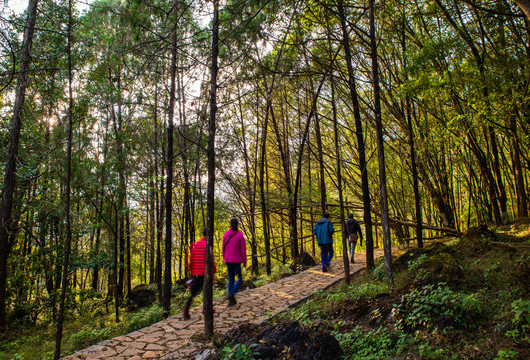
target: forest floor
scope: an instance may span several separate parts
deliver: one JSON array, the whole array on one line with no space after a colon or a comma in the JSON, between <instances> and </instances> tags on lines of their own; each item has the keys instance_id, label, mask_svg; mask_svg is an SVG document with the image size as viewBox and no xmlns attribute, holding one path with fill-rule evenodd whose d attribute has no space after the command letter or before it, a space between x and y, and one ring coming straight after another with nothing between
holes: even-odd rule
<instances>
[{"instance_id":1,"label":"forest floor","mask_svg":"<svg viewBox=\"0 0 530 360\"><path fill-rule=\"evenodd\" d=\"M530 219L525 219L492 231L484 226L471 229L465 236L433 243L421 248L404 249L393 261L393 283L388 283L385 279L383 262L378 261L374 270L363 270L353 274L351 286L340 282L290 310L282 313L260 326L241 326L215 341L214 353L209 355L209 359L231 358L262 359L492 359L501 360L530 358Z\"/></svg>"}]
</instances>

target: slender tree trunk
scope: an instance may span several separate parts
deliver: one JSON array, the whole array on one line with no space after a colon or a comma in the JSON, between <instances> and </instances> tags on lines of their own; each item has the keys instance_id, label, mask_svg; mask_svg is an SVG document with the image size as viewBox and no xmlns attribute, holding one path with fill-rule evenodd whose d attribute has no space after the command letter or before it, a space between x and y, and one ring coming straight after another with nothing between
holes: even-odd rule
<instances>
[{"instance_id":1,"label":"slender tree trunk","mask_svg":"<svg viewBox=\"0 0 530 360\"><path fill-rule=\"evenodd\" d=\"M208 131L208 162L207 211L207 240L205 276L203 290L203 304L205 333L207 337L211 338L214 334L213 303L213 236L215 228L214 224L215 214L215 142L216 124L217 100L218 53L219 55L219 0L213 0L212 42L212 46L210 90L210 111Z\"/></svg>"},{"instance_id":2,"label":"slender tree trunk","mask_svg":"<svg viewBox=\"0 0 530 360\"><path fill-rule=\"evenodd\" d=\"M130 217L130 210L128 204L125 216L126 225L126 261L127 275L126 279L127 287L127 296L130 296L131 292L131 240Z\"/></svg>"},{"instance_id":3,"label":"slender tree trunk","mask_svg":"<svg viewBox=\"0 0 530 360\"><path fill-rule=\"evenodd\" d=\"M342 166L341 153L340 149L338 124L335 100L335 87L333 79L331 82L331 101L333 116L334 136L336 156L337 176L337 183L339 198L341 233L343 255L343 259L345 275L345 282L348 286L350 283L350 271L348 253L348 243L345 222L346 222L344 208L344 203L342 187L342 174L341 170Z\"/></svg>"},{"instance_id":4,"label":"slender tree trunk","mask_svg":"<svg viewBox=\"0 0 530 360\"><path fill-rule=\"evenodd\" d=\"M369 0L370 16L370 30L371 48L372 68L374 95L374 111L376 128L379 166L380 191L382 212L382 219L383 241L384 248L385 270L388 282L392 282L392 256L390 232L389 219L389 212L387 195L386 174L384 151L384 144L381 112L379 77L377 47L375 32L374 10L374 0Z\"/></svg>"},{"instance_id":5,"label":"slender tree trunk","mask_svg":"<svg viewBox=\"0 0 530 360\"><path fill-rule=\"evenodd\" d=\"M519 218L526 217L528 216L527 199L527 194L525 188L524 174L521 162L520 147L519 139L517 133L517 126L515 117L512 117L510 124L510 129L512 133L511 141L512 143L512 154L514 170L516 190L517 204L517 214Z\"/></svg>"},{"instance_id":6,"label":"slender tree trunk","mask_svg":"<svg viewBox=\"0 0 530 360\"><path fill-rule=\"evenodd\" d=\"M258 274L257 243L255 233L256 224L255 223L255 186L251 182L251 178L249 160L246 138L246 129L243 114L240 89L238 85L238 102L239 116L241 123L242 141L243 153L245 168L246 187L248 192L250 220L251 248L252 270L253 274Z\"/></svg>"},{"instance_id":7,"label":"slender tree trunk","mask_svg":"<svg viewBox=\"0 0 530 360\"><path fill-rule=\"evenodd\" d=\"M316 114L315 125L316 139L317 143L318 159L319 165L320 195L321 211L323 215L326 212L327 208L326 187L325 176L325 168L323 156L323 152L322 139L320 127L320 122L318 118L318 114Z\"/></svg>"},{"instance_id":8,"label":"slender tree trunk","mask_svg":"<svg viewBox=\"0 0 530 360\"><path fill-rule=\"evenodd\" d=\"M374 268L373 236L372 229L371 206L371 202L368 177L368 172L365 152L365 148L358 96L356 88L355 77L353 69L352 58L349 41L349 37L346 25L346 20L342 0L338 4L339 14L342 32L342 40L345 54L345 58L348 74L348 85L352 102L354 113L359 160L359 166L361 175L363 196L365 233L366 237L366 260L368 268Z\"/></svg>"},{"instance_id":9,"label":"slender tree trunk","mask_svg":"<svg viewBox=\"0 0 530 360\"><path fill-rule=\"evenodd\" d=\"M270 244L270 234L268 230L268 211L265 184L265 178L266 166L265 168L267 154L266 150L267 146L268 124L271 105L272 88L274 80L273 80L269 89L265 82L265 88L267 89L266 108L265 119L264 117L262 128L262 138L260 160L260 172L259 177L261 206L263 229L265 251L266 255L266 270L267 276L271 274Z\"/></svg>"},{"instance_id":10,"label":"slender tree trunk","mask_svg":"<svg viewBox=\"0 0 530 360\"><path fill-rule=\"evenodd\" d=\"M168 142L167 147L167 167L166 190L166 198L165 207L166 215L165 252L164 283L163 294L163 302L164 316L169 317L171 299L172 277L171 265L172 251L172 201L173 179L173 156L174 122L174 115L176 88L176 68L177 46L177 37L175 32L172 36L171 74L171 81L168 117L167 138Z\"/></svg>"},{"instance_id":11,"label":"slender tree trunk","mask_svg":"<svg viewBox=\"0 0 530 360\"><path fill-rule=\"evenodd\" d=\"M15 191L19 142L22 123L22 115L28 78L29 67L31 60L31 51L37 10L38 0L30 0L28 4L26 24L24 33L19 70L17 81L13 114L11 125L9 142L6 161L0 212L0 332L7 331L6 305L5 300L7 281L7 261L11 246L9 243L10 227L13 221L12 217L13 201Z\"/></svg>"},{"instance_id":12,"label":"slender tree trunk","mask_svg":"<svg viewBox=\"0 0 530 360\"><path fill-rule=\"evenodd\" d=\"M410 160L413 180L413 186L415 202L416 234L417 242L419 248L423 248L422 210L421 207L421 198L419 190L419 183L416 159L416 153L414 141L414 135L412 123L411 102L410 96L407 94L405 101L405 109L407 122L408 142L411 156ZM405 32L405 23L406 21L405 4L403 4L403 14L402 23L403 27L402 40L402 46L404 66L405 70L407 67L406 41ZM408 82L408 75L405 71L405 81Z\"/></svg>"},{"instance_id":13,"label":"slender tree trunk","mask_svg":"<svg viewBox=\"0 0 530 360\"><path fill-rule=\"evenodd\" d=\"M71 219L70 215L71 209L71 173L72 154L73 110L72 72L71 42L72 26L72 0L69 0L68 5L67 47L68 73L68 96L69 100L68 109L68 119L66 173L65 196L65 217L66 237L64 246L61 291L58 314L54 359L59 360L61 353L61 348L62 336L65 308L66 294L68 286L68 282L69 264L72 238Z\"/></svg>"},{"instance_id":14,"label":"slender tree trunk","mask_svg":"<svg viewBox=\"0 0 530 360\"><path fill-rule=\"evenodd\" d=\"M147 194L148 198L147 202L149 225L148 235L149 247L149 284L155 283L155 259L156 255L155 250L155 232L157 228L155 224L155 218L157 211L157 207L155 207L155 186L158 185L153 177L153 174L151 174L149 182L150 186L150 189ZM155 159L155 167L157 162ZM155 152L155 158L157 156Z\"/></svg>"}]
</instances>

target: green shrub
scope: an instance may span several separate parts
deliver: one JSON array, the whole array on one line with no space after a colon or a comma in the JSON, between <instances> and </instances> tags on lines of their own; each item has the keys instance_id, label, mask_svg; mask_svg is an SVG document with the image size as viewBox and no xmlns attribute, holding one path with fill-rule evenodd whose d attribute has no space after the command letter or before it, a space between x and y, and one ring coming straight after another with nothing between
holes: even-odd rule
<instances>
[{"instance_id":1,"label":"green shrub","mask_svg":"<svg viewBox=\"0 0 530 360\"><path fill-rule=\"evenodd\" d=\"M513 360L517 359L518 352L513 350L507 349L501 349L503 350L499 350L497 355L494 360Z\"/></svg>"},{"instance_id":2,"label":"green shrub","mask_svg":"<svg viewBox=\"0 0 530 360\"><path fill-rule=\"evenodd\" d=\"M157 305L153 305L145 310L142 310L133 315L127 322L125 334L131 332L153 324L160 321L164 319L163 312L163 308Z\"/></svg>"},{"instance_id":3,"label":"green shrub","mask_svg":"<svg viewBox=\"0 0 530 360\"><path fill-rule=\"evenodd\" d=\"M101 329L83 329L72 335L70 339L75 347L76 348L84 348L95 344L108 338L111 334L112 329L108 328Z\"/></svg>"},{"instance_id":4,"label":"green shrub","mask_svg":"<svg viewBox=\"0 0 530 360\"><path fill-rule=\"evenodd\" d=\"M386 359L398 353L405 338L398 336L398 333L390 331L382 326L367 332L363 331L361 327L357 326L347 333L335 332L332 333L339 343L345 354L345 359L351 360L366 359L364 360Z\"/></svg>"},{"instance_id":5,"label":"green shrub","mask_svg":"<svg viewBox=\"0 0 530 360\"><path fill-rule=\"evenodd\" d=\"M510 337L517 342L530 342L530 300L524 299L519 299L511 302L511 316L512 330L507 331L506 335Z\"/></svg>"},{"instance_id":6,"label":"green shrub","mask_svg":"<svg viewBox=\"0 0 530 360\"><path fill-rule=\"evenodd\" d=\"M414 289L410 293L403 295L399 304L395 305L392 311L392 316L396 321L396 325L398 329L411 332L421 330L432 330L436 328L454 328L458 329L471 328L475 326L475 322L482 311L482 304L475 294L468 295L454 292L444 283L428 285L421 289Z\"/></svg>"},{"instance_id":7,"label":"green shrub","mask_svg":"<svg viewBox=\"0 0 530 360\"><path fill-rule=\"evenodd\" d=\"M250 360L254 359L255 352L252 349L253 345L247 346L243 344L236 344L234 347L226 346L222 349L221 354L221 359L240 360Z\"/></svg>"}]
</instances>

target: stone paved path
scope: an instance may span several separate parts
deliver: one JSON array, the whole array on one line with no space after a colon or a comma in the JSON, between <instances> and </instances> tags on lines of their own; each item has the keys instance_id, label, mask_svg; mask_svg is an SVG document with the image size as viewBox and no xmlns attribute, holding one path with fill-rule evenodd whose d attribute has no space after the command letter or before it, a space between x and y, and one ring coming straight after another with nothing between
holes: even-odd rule
<instances>
[{"instance_id":1,"label":"stone paved path","mask_svg":"<svg viewBox=\"0 0 530 360\"><path fill-rule=\"evenodd\" d=\"M195 334L204 334L204 325L201 306L190 310L191 319L187 320L183 319L181 315L175 315L155 324L128 334L104 341L62 359L67 360L130 360L153 359L169 360L176 359L190 359L204 344L191 341L190 337ZM332 262L331 271L327 273L320 272L320 266L313 267L303 272L261 287L240 292L236 296L238 303L235 307L227 307L227 301L223 298L215 300L214 327L215 334L221 334L243 323L250 322L258 323L275 314L309 297L316 291L328 287L344 278L344 265L341 257ZM365 267L365 252L357 252L356 257L356 264L350 264L350 273L356 272ZM375 258L383 255L382 249L375 249Z\"/></svg>"}]
</instances>

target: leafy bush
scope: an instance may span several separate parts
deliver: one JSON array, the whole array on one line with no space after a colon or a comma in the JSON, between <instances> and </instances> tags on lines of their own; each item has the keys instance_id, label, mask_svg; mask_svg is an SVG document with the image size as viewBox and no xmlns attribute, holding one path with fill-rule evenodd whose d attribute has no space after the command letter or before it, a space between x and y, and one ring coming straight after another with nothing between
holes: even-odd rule
<instances>
[{"instance_id":1,"label":"leafy bush","mask_svg":"<svg viewBox=\"0 0 530 360\"><path fill-rule=\"evenodd\" d=\"M364 332L361 327L357 326L347 333L333 332L332 334L337 340L346 355L345 359L351 360L364 359L368 360L375 359L386 359L398 353L406 337L398 337L398 333L392 332L382 326L378 328L370 331Z\"/></svg>"},{"instance_id":2,"label":"leafy bush","mask_svg":"<svg viewBox=\"0 0 530 360\"><path fill-rule=\"evenodd\" d=\"M163 308L157 305L152 305L152 306L144 310L138 312L133 315L128 321L126 327L126 333L134 331L153 324L160 321L164 319L163 312Z\"/></svg>"},{"instance_id":3,"label":"leafy bush","mask_svg":"<svg viewBox=\"0 0 530 360\"><path fill-rule=\"evenodd\" d=\"M221 354L221 359L242 360L250 360L254 359L255 352L252 349L253 346L251 344L248 348L245 344L236 344L234 347L226 346L222 349Z\"/></svg>"},{"instance_id":4,"label":"leafy bush","mask_svg":"<svg viewBox=\"0 0 530 360\"><path fill-rule=\"evenodd\" d=\"M482 311L482 304L475 294L468 295L454 292L444 283L428 285L421 289L414 289L409 293L402 296L401 301L398 305L394 305L392 312L392 316L396 321L397 328L405 331L430 330L437 328L455 328L460 329L473 327L478 316Z\"/></svg>"},{"instance_id":5,"label":"leafy bush","mask_svg":"<svg viewBox=\"0 0 530 360\"><path fill-rule=\"evenodd\" d=\"M498 351L498 355L495 358L495 360L513 360L517 359L518 352L513 350L507 349L503 349Z\"/></svg>"},{"instance_id":6,"label":"leafy bush","mask_svg":"<svg viewBox=\"0 0 530 360\"><path fill-rule=\"evenodd\" d=\"M530 342L530 300L524 299L519 299L511 302L511 320L513 329L506 332L506 335L510 337L517 342Z\"/></svg>"},{"instance_id":7,"label":"leafy bush","mask_svg":"<svg viewBox=\"0 0 530 360\"><path fill-rule=\"evenodd\" d=\"M106 339L109 337L112 331L111 328L104 328L100 329L83 329L76 333L71 336L71 340L76 348L84 348L90 346Z\"/></svg>"}]
</instances>

